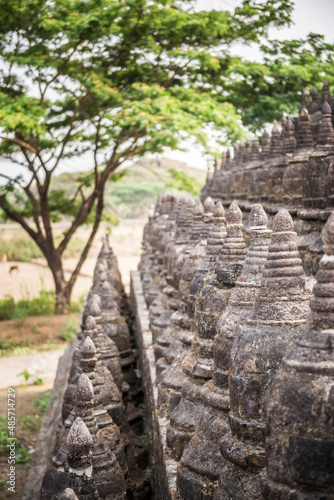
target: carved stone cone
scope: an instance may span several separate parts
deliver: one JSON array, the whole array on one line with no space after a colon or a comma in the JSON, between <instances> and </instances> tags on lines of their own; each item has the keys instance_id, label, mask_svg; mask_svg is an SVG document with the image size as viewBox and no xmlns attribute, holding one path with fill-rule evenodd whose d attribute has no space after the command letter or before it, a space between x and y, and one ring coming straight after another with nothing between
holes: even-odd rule
<instances>
[{"instance_id":1,"label":"carved stone cone","mask_svg":"<svg viewBox=\"0 0 334 500\"><path fill-rule=\"evenodd\" d=\"M229 383L231 410L229 417L230 432L226 433L221 442L221 451L226 461L219 481L219 493L216 498L241 498L243 493L247 499L258 499L260 495L259 473L265 465L264 436L265 431L264 400L269 383L280 366L282 358L288 351L301 333L308 313L310 293L305 289L305 278L296 242L297 235L293 230L293 222L291 216L284 208L275 215L272 235L260 290L251 315L244 328L235 340L231 351Z\"/></svg>"},{"instance_id":2,"label":"carved stone cone","mask_svg":"<svg viewBox=\"0 0 334 500\"><path fill-rule=\"evenodd\" d=\"M41 500L47 500L57 498L74 500L80 498L90 498L93 500L98 500L100 497L97 491L93 473L93 456L92 452L93 444L93 439L87 427L79 416L73 424L68 435L65 443L66 451L64 455L64 462L59 465L54 461L51 462L47 470L42 483L40 496Z\"/></svg>"},{"instance_id":3,"label":"carved stone cone","mask_svg":"<svg viewBox=\"0 0 334 500\"><path fill-rule=\"evenodd\" d=\"M86 323L85 336L83 341L76 349L69 378L68 386L64 395L62 412L63 422L68 417L76 401L76 385L81 373L85 373L92 379L95 389L94 400L95 404L104 406L118 425L122 421L124 410L121 394L112 374L109 367L111 367L115 373L121 377L121 369L119 359L119 354L115 357L105 357L110 351L107 347L111 341L103 334L99 335L96 328L96 322L94 316L88 316Z\"/></svg>"},{"instance_id":4,"label":"carved stone cone","mask_svg":"<svg viewBox=\"0 0 334 500\"><path fill-rule=\"evenodd\" d=\"M196 297L202 287L204 278L213 267L218 259L221 248L226 236L225 221L225 214L223 206L219 201L216 206L213 206L213 223L207 235L207 244L205 249L205 253L199 264L195 274L191 281L187 303L187 313L190 318L194 317Z\"/></svg>"},{"instance_id":5,"label":"carved stone cone","mask_svg":"<svg viewBox=\"0 0 334 500\"><path fill-rule=\"evenodd\" d=\"M303 334L283 361L282 366L269 388L266 400L266 413L267 429L266 438L267 468L262 481L262 495L267 500L282 500L287 498L306 499L313 500L323 498L334 499L334 462L333 458L334 442L333 412L334 402L334 356L333 351L334 329L334 214L332 213L325 226L322 233L325 254L320 261L320 267L316 276L317 281L310 304L311 310L306 328Z\"/></svg>"},{"instance_id":6,"label":"carved stone cone","mask_svg":"<svg viewBox=\"0 0 334 500\"><path fill-rule=\"evenodd\" d=\"M334 132L332 123L331 118L331 108L328 102L326 100L322 107L322 121L320 126L317 144L318 145L334 144Z\"/></svg>"},{"instance_id":7,"label":"carved stone cone","mask_svg":"<svg viewBox=\"0 0 334 500\"><path fill-rule=\"evenodd\" d=\"M280 134L278 127L277 121L275 119L273 129L272 128L271 140L270 155L273 156L277 156L282 154L282 144Z\"/></svg>"},{"instance_id":8,"label":"carved stone cone","mask_svg":"<svg viewBox=\"0 0 334 500\"><path fill-rule=\"evenodd\" d=\"M221 248L219 253L219 245L214 245L215 252L210 255L207 277L204 279L203 286L196 299L195 314L195 321L197 333L193 341L190 354L183 359L182 366L185 376L182 388L182 399L171 415L170 424L167 429L167 443L172 450L174 456L180 458L185 445L190 439L197 426L204 409L201 403L200 392L204 383L212 377L213 359L213 339L216 332L216 325L220 314L226 307L229 296L237 278L241 271L246 249L242 234L242 213L234 201L229 208L227 216L227 231L226 238L220 236L219 241ZM215 209L215 214L221 225L224 213L222 206L219 202ZM217 257L226 259L222 262L218 261ZM218 271L212 266L216 262ZM208 239L207 256L209 249L209 241ZM224 268L222 273L220 267Z\"/></svg>"},{"instance_id":9,"label":"carved stone cone","mask_svg":"<svg viewBox=\"0 0 334 500\"><path fill-rule=\"evenodd\" d=\"M219 450L219 440L227 429L227 416L229 409L228 376L230 351L234 340L243 326L249 315L260 287L263 270L267 255L271 232L266 228L267 216L261 205L254 205L250 213L249 222L251 227L250 242L242 273L236 281L236 285L233 289L227 307L220 317L213 347L213 353L215 364L213 370L213 380L205 384L201 390L201 397L206 409L201 419L193 437L184 450L178 470L178 489L180 497L185 500L191 496L191 498L206 498L206 494L212 498L217 485L217 481L224 462Z\"/></svg>"},{"instance_id":10,"label":"carved stone cone","mask_svg":"<svg viewBox=\"0 0 334 500\"><path fill-rule=\"evenodd\" d=\"M313 149L313 141L310 122L310 118L307 109L302 108L299 116L299 125L297 135L297 149Z\"/></svg>"},{"instance_id":11,"label":"carved stone cone","mask_svg":"<svg viewBox=\"0 0 334 500\"><path fill-rule=\"evenodd\" d=\"M200 260L205 257L206 241L201 237L206 234L202 227L200 234L197 231L197 244L193 247L183 265L181 275L181 279L179 285L179 312L172 313L171 320L162 337L159 341L165 343L164 357L159 360L157 364L157 371L160 375L161 379L158 385L158 397L160 412L168 416L178 403L181 397L180 392L184 379L181 363L185 356L190 353L190 348L194 333L194 324L193 320L188 319L184 313L190 287L190 284ZM208 226L211 224L213 215L211 210L216 210L212 199L208 198L204 204L206 212L203 213L203 225Z\"/></svg>"},{"instance_id":12,"label":"carved stone cone","mask_svg":"<svg viewBox=\"0 0 334 500\"><path fill-rule=\"evenodd\" d=\"M93 440L91 435L86 425L79 416L73 423L68 435L66 443L68 448L68 460L69 466L75 469L85 469L91 465L92 461L92 452Z\"/></svg>"}]
</instances>

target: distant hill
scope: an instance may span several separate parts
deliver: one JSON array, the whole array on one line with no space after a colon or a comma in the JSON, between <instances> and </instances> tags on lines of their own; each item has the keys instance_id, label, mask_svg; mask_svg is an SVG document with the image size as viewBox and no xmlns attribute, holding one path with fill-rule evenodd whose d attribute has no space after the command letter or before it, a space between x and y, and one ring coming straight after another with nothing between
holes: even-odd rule
<instances>
[{"instance_id":1,"label":"distant hill","mask_svg":"<svg viewBox=\"0 0 334 500\"><path fill-rule=\"evenodd\" d=\"M193 168L183 163L167 158L152 159L144 158L134 163L122 171L126 174L117 182L109 182L106 187L105 200L105 208L108 213L113 213L120 218L146 218L148 209L151 204L155 204L157 197L160 192L168 193L173 192L187 191L196 196L199 192L205 181L206 175L206 171ZM74 193L76 188L75 184L75 180L81 173L72 174L62 174L54 178L53 183L53 189L64 189L68 193Z\"/></svg>"}]
</instances>

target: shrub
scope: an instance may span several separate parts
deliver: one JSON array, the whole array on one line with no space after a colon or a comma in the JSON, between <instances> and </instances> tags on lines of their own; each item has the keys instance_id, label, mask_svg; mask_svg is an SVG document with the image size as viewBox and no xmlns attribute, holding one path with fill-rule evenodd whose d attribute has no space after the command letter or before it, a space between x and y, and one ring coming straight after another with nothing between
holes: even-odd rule
<instances>
[{"instance_id":1,"label":"shrub","mask_svg":"<svg viewBox=\"0 0 334 500\"><path fill-rule=\"evenodd\" d=\"M47 391L42 397L37 399L33 401L33 404L37 407L40 412L40 413L44 413L46 410L48 406L50 398L51 391Z\"/></svg>"},{"instance_id":2,"label":"shrub","mask_svg":"<svg viewBox=\"0 0 334 500\"><path fill-rule=\"evenodd\" d=\"M4 299L0 300L0 321L12 319L14 315L16 307L15 302L13 297L6 295Z\"/></svg>"},{"instance_id":3,"label":"shrub","mask_svg":"<svg viewBox=\"0 0 334 500\"><path fill-rule=\"evenodd\" d=\"M78 322L72 318L70 318L67 322L61 329L57 336L60 339L65 341L70 342L76 337L78 328Z\"/></svg>"},{"instance_id":4,"label":"shrub","mask_svg":"<svg viewBox=\"0 0 334 500\"><path fill-rule=\"evenodd\" d=\"M55 292L43 290L39 292L39 297L30 299L23 299L18 301L16 307L15 313L13 318L20 318L30 316L44 316L53 315L55 310Z\"/></svg>"},{"instance_id":5,"label":"shrub","mask_svg":"<svg viewBox=\"0 0 334 500\"><path fill-rule=\"evenodd\" d=\"M41 257L42 253L33 240L27 236L23 235L15 235L11 239L0 242L0 255L5 253L9 261L17 261L30 262L32 259Z\"/></svg>"},{"instance_id":6,"label":"shrub","mask_svg":"<svg viewBox=\"0 0 334 500\"><path fill-rule=\"evenodd\" d=\"M7 446L8 432L8 425L7 416L0 416L0 454L8 450Z\"/></svg>"}]
</instances>

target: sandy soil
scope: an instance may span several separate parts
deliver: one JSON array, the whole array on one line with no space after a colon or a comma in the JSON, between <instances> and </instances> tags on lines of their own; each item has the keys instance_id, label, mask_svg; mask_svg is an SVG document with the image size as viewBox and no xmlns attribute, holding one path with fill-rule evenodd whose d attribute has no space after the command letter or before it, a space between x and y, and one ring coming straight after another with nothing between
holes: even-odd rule
<instances>
[{"instance_id":1,"label":"sandy soil","mask_svg":"<svg viewBox=\"0 0 334 500\"><path fill-rule=\"evenodd\" d=\"M38 295L40 289L44 289L48 290L53 288L53 282L52 275L45 262L44 259L36 259L34 263L14 262L0 262L0 299L7 295L11 295L17 300L21 298L30 298ZM129 291L130 275L130 271L136 269L140 258L140 253L143 227L146 222L143 220L123 220L118 227L113 228L110 240L114 251L118 259L120 269L125 287ZM96 261L96 259L101 247L101 238L103 233L102 229L94 241L88 257L83 266L79 277L73 291L73 300L78 299L89 290L92 280L92 276ZM66 259L64 262L64 268L69 271L73 270L78 259ZM7 228L3 225L0 233L6 237L13 233L13 224ZM77 235L85 238L87 235L87 230L81 228ZM9 274L10 267L18 265L18 271L15 270ZM15 230L20 230L17 226Z\"/></svg>"}]
</instances>

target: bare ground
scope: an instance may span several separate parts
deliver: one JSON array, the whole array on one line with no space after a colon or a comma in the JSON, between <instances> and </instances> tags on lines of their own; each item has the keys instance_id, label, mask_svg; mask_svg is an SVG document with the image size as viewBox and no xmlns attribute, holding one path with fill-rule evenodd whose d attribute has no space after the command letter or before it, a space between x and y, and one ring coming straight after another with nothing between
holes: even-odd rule
<instances>
[{"instance_id":1,"label":"bare ground","mask_svg":"<svg viewBox=\"0 0 334 500\"><path fill-rule=\"evenodd\" d=\"M46 264L45 260L41 258L30 263L22 262L0 262L0 298L9 295L13 296L16 300L38 296L39 290L49 290L53 288L53 282L52 275ZM145 221L141 220L130 220L123 220L118 227L112 228L112 233L110 239L111 244L118 259L120 269L125 287L129 291L130 275L130 271L136 269L140 258L140 253L142 234L143 228ZM79 299L84 293L88 291L91 285L93 272L98 254L101 248L101 238L104 232L101 230L95 239L88 257L83 266L79 277L73 291L73 299ZM2 225L0 228L0 236L7 237L8 233L13 234L14 231L21 231L20 227L13 225ZM77 260L76 258L64 260L64 267L67 271L72 271L75 267ZM88 231L81 227L77 234L84 239L88 236ZM18 266L18 271L14 270L9 274L11 266ZM65 275L69 277L69 272Z\"/></svg>"},{"instance_id":2,"label":"bare ground","mask_svg":"<svg viewBox=\"0 0 334 500\"><path fill-rule=\"evenodd\" d=\"M67 344L57 336L68 320L68 316L53 316L51 317L38 317L0 322L0 341L12 345L20 345L24 354L24 346L40 352L0 358L0 387L16 387L16 411L17 423L16 434L19 439L20 446L27 450L33 450L37 439L42 414L33 402L52 388L59 358ZM40 290L53 289L52 275L42 258L31 263L17 262L0 262L0 299L9 294L16 299L37 297ZM139 261L143 226L145 221L137 220L124 220L119 226L112 229L111 244L118 259L119 267L126 290L129 291L130 271L136 269ZM7 453L0 453L0 498L21 499L29 467L29 456L27 462L16 463L16 493L7 492L5 480L8 472ZM98 254L101 248L101 238L103 234L102 229L94 242L88 257L84 264L73 292L73 299L77 300L88 291L92 283L92 276ZM12 234L22 229L12 224L0 226L0 237L10 238ZM0 416L7 415L7 389L0 389ZM73 270L76 264L76 259L66 259L64 268L69 271ZM25 370L29 373L28 383L24 384L24 377L16 375ZM78 235L83 238L87 237L88 231L81 228ZM38 386L31 383L37 378L41 378L43 384ZM10 267L15 265L19 268L9 273ZM48 345L52 345L53 351L48 350ZM73 316L79 322L79 315Z\"/></svg>"}]
</instances>

